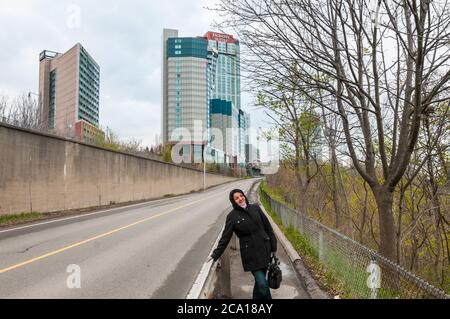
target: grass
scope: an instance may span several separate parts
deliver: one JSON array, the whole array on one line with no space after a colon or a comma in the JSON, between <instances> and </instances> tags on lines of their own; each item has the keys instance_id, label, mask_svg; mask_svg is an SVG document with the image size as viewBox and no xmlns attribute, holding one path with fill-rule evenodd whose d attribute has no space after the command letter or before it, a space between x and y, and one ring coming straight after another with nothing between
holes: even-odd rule
<instances>
[{"instance_id":1,"label":"grass","mask_svg":"<svg viewBox=\"0 0 450 319\"><path fill-rule=\"evenodd\" d=\"M276 190L269 189L267 182L263 181L260 185L260 190L263 190L270 195L270 197L278 202L283 204L289 206L289 204L285 202L285 201L282 195L282 191L279 188Z\"/></svg>"},{"instance_id":2,"label":"grass","mask_svg":"<svg viewBox=\"0 0 450 319\"><path fill-rule=\"evenodd\" d=\"M6 225L13 224L17 222L29 221L32 220L39 219L45 216L43 214L39 212L23 212L18 214L14 214L0 215L0 225Z\"/></svg>"}]
</instances>

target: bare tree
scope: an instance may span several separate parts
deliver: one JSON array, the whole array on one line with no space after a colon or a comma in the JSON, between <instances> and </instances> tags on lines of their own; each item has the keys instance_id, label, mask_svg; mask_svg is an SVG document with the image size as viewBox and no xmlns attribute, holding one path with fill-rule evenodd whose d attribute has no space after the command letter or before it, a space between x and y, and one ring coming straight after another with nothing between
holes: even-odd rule
<instances>
[{"instance_id":1,"label":"bare tree","mask_svg":"<svg viewBox=\"0 0 450 319\"><path fill-rule=\"evenodd\" d=\"M6 120L6 116L8 105L8 100L6 96L0 96L0 121L4 121Z\"/></svg>"},{"instance_id":2,"label":"bare tree","mask_svg":"<svg viewBox=\"0 0 450 319\"><path fill-rule=\"evenodd\" d=\"M17 97L10 103L7 97L3 96L0 99L0 116L2 121L13 125L25 128L34 129L42 129L40 123L40 105L38 101L29 95L22 94Z\"/></svg>"},{"instance_id":3,"label":"bare tree","mask_svg":"<svg viewBox=\"0 0 450 319\"><path fill-rule=\"evenodd\" d=\"M354 167L371 188L378 207L380 232L380 252L392 260L396 260L396 231L392 208L394 190L405 173L417 142L424 114L439 102L449 98L441 95L449 87L450 75L449 65L450 53L450 18L448 1L384 0L373 1L357 0L222 0L216 10L223 14L222 28L233 28L252 57L243 61L247 71L255 76L266 77L277 73L281 78L294 62L300 67L297 76L303 86L326 92L336 99L337 111L312 94L308 96L328 112L337 112L341 121L348 151Z\"/></svg>"},{"instance_id":4,"label":"bare tree","mask_svg":"<svg viewBox=\"0 0 450 319\"><path fill-rule=\"evenodd\" d=\"M270 79L255 79L261 84L257 104L265 109L267 114L273 121L278 129L280 141L285 143L283 148L285 161L290 164L295 174L297 185L304 198L300 203L300 209L305 212L308 210L308 199L306 195L310 184L312 180L319 172L319 166L316 151L320 134L320 119L313 106L309 100L302 91L301 86L292 86L290 82L296 79L283 80L286 78L274 77ZM291 73L286 75L286 77L291 77L296 75Z\"/></svg>"},{"instance_id":5,"label":"bare tree","mask_svg":"<svg viewBox=\"0 0 450 319\"><path fill-rule=\"evenodd\" d=\"M132 138L127 141L121 143L121 149L127 152L138 154L146 154L146 153L142 145L142 140L136 139L137 138Z\"/></svg>"}]
</instances>

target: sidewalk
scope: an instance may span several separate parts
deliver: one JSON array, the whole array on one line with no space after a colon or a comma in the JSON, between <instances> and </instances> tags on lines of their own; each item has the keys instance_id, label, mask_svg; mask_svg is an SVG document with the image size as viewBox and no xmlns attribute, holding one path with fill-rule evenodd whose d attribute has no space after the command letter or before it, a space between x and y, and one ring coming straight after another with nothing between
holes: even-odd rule
<instances>
[{"instance_id":1,"label":"sidewalk","mask_svg":"<svg viewBox=\"0 0 450 319\"><path fill-rule=\"evenodd\" d=\"M310 299L309 295L302 284L293 265L282 244L281 241L278 241L277 250L277 256L280 262L280 267L282 271L282 280L280 288L275 290L271 289L271 294L274 299ZM231 274L231 291L233 299L251 299L252 297L254 282L254 278L251 272L245 272L244 273L240 255L238 239L236 237L236 245L237 249L231 250L230 259L231 264L230 268ZM254 184L250 191L247 195L250 203L257 203L257 185Z\"/></svg>"},{"instance_id":2,"label":"sidewalk","mask_svg":"<svg viewBox=\"0 0 450 319\"><path fill-rule=\"evenodd\" d=\"M281 244L278 244L277 256L280 260L280 267L282 271L283 279L280 288L275 290L271 289L271 292L273 299L309 299L309 296L304 289L291 263L289 258ZM233 299L251 299L252 297L254 282L254 278L251 272L244 272L241 260L239 248L237 250L232 250L230 258L231 262L231 290ZM240 247L238 243L236 247Z\"/></svg>"}]
</instances>

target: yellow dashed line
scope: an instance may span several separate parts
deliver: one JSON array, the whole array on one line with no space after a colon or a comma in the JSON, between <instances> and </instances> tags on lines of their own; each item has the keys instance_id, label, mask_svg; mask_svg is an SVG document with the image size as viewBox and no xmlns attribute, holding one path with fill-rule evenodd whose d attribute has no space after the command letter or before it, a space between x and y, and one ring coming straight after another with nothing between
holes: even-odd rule
<instances>
[{"instance_id":1,"label":"yellow dashed line","mask_svg":"<svg viewBox=\"0 0 450 319\"><path fill-rule=\"evenodd\" d=\"M105 237L112 234L139 224L143 223L147 221L170 213L176 210L187 207L202 201L221 195L223 196L223 194L217 194L190 203L179 207L174 208L164 212L135 222L113 230L82 241L73 244L54 251L48 253L25 261L0 270L0 274L16 269L35 262L55 255L90 242L100 238Z\"/></svg>"}]
</instances>

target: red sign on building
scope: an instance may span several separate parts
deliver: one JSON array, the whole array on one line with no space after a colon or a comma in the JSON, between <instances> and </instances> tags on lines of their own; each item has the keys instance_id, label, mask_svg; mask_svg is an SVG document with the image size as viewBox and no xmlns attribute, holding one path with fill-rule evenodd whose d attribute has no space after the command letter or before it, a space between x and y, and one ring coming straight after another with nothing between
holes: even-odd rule
<instances>
[{"instance_id":1,"label":"red sign on building","mask_svg":"<svg viewBox=\"0 0 450 319\"><path fill-rule=\"evenodd\" d=\"M203 36L208 40L214 40L222 42L231 43L235 43L239 42L237 40L233 38L233 36L228 34L220 33L209 31Z\"/></svg>"}]
</instances>

